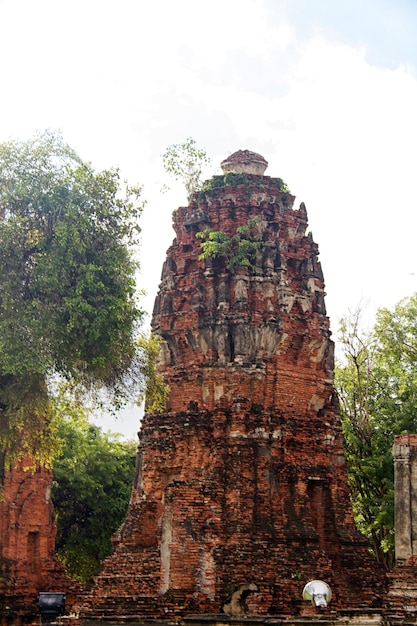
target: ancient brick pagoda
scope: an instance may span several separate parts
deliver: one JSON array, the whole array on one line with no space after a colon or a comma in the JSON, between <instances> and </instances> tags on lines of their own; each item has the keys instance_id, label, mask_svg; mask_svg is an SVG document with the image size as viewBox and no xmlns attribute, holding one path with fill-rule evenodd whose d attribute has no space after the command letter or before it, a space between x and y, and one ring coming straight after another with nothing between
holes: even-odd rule
<instances>
[{"instance_id":1,"label":"ancient brick pagoda","mask_svg":"<svg viewBox=\"0 0 417 626\"><path fill-rule=\"evenodd\" d=\"M239 594L245 599L249 613L257 615L298 615L313 609L301 599L304 585L312 579L323 579L333 590L332 608L372 607L379 603L384 579L368 554L366 543L355 529L350 505L338 407L333 386L333 348L324 301L324 283L316 245L307 229L307 214L304 204L293 210L294 197L287 192L280 179L263 176L267 163L260 155L241 150L224 161L225 177L216 176L190 203L174 212L175 239L167 254L153 316L153 331L165 340L159 369L170 387L168 406L163 414L146 414L142 423L135 484L126 520L115 538L113 554L106 559L90 594L81 600L83 617L130 618L136 616L170 618L194 614L240 613ZM195 234L209 227L232 235L252 217L263 245L253 266L227 266L224 257L200 259L201 241Z\"/></svg>"}]
</instances>

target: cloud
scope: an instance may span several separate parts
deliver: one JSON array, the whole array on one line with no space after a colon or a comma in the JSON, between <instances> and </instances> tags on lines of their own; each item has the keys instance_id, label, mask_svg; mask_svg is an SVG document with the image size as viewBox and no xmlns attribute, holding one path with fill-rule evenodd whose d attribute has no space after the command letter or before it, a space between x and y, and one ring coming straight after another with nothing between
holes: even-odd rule
<instances>
[{"instance_id":1,"label":"cloud","mask_svg":"<svg viewBox=\"0 0 417 626\"><path fill-rule=\"evenodd\" d=\"M168 144L181 142L190 135L207 148L214 160L214 170L227 154L242 147L262 153L270 163L267 173L283 177L309 209L311 226L320 246L329 294L332 311L351 303L356 294L369 293L379 303L397 296L403 286L392 278L412 262L413 234L416 224L413 183L415 166L417 88L411 62L383 67L370 62L369 53L380 27L368 28L370 41L348 35L354 26L340 19L344 10L326 12L326 2L307 3L264 0L214 0L208 5L189 0L156 0L149 2L102 0L80 1L22 0L18 3L7 0L0 5L0 53L3 59L3 95L0 107L0 135L4 140L10 135L28 136L37 128L61 128L66 140L97 167L119 166L130 181L144 183L148 205L143 236L162 243L160 252L153 246L143 254L151 254L152 276L162 263L167 241L172 237L170 212L181 200L158 197L161 172L160 155ZM391 271L388 291L385 279L376 275L389 249L391 262L384 264L384 277ZM372 0L364 18L367 24L375 14ZM375 24L393 13L384 8Z\"/></svg>"}]
</instances>

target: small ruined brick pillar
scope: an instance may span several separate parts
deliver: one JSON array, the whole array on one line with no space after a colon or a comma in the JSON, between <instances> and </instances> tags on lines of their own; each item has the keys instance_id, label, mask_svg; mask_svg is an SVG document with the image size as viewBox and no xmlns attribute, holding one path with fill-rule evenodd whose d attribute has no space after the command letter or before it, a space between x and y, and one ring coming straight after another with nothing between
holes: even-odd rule
<instances>
[{"instance_id":1,"label":"small ruined brick pillar","mask_svg":"<svg viewBox=\"0 0 417 626\"><path fill-rule=\"evenodd\" d=\"M395 567L388 574L390 584L385 607L385 612L388 617L391 613L398 620L398 616L415 615L417 610L417 590L416 586L417 572L417 434L403 434L395 437L393 447L394 477L395 517Z\"/></svg>"},{"instance_id":2,"label":"small ruined brick pillar","mask_svg":"<svg viewBox=\"0 0 417 626\"><path fill-rule=\"evenodd\" d=\"M74 601L75 591L79 591L79 586L65 576L63 565L55 557L55 546L56 528L53 504L51 500L52 471L34 462L30 459L24 458L4 473L1 486L0 505L0 616L11 619L10 623L17 623L20 618L25 624L30 619L39 620L39 611L37 605L37 596L40 591L68 592L68 604Z\"/></svg>"},{"instance_id":3,"label":"small ruined brick pillar","mask_svg":"<svg viewBox=\"0 0 417 626\"><path fill-rule=\"evenodd\" d=\"M417 434L403 434L395 437L393 448L394 470L395 516L395 556L397 565L404 565L413 558L417 558Z\"/></svg>"},{"instance_id":4,"label":"small ruined brick pillar","mask_svg":"<svg viewBox=\"0 0 417 626\"><path fill-rule=\"evenodd\" d=\"M307 229L307 213L304 204L294 210L294 197L286 191L281 180L262 175L267 164L263 156L240 150L222 163L226 175L214 177L200 193L194 194L187 206L175 210L173 218L176 237L168 251L153 314L152 330L164 340L159 369L171 389L164 414L146 414L141 427L136 479L126 520L114 540L115 551L104 563L90 595L82 600L81 615L91 618L168 617L236 610L236 594L246 597L249 612L259 615L296 615L312 609L302 601L302 589L309 580L321 578L333 588L333 607L369 607L378 601L384 578L369 556L366 542L355 529L350 501L338 405L333 383L333 345L324 303L324 282L316 244ZM224 257L202 259L199 233L207 229L221 231L230 239L254 217L254 227L262 245L252 266L230 266Z\"/></svg>"}]
</instances>

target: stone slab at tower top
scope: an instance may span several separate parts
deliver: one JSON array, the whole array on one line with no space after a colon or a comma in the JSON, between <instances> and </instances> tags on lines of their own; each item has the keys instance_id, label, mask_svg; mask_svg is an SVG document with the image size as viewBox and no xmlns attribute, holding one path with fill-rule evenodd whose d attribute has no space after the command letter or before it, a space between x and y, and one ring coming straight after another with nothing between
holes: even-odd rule
<instances>
[{"instance_id":1,"label":"stone slab at tower top","mask_svg":"<svg viewBox=\"0 0 417 626\"><path fill-rule=\"evenodd\" d=\"M260 155L254 152L247 150L239 150L222 161L221 166L224 173L231 172L260 175L263 175L269 163Z\"/></svg>"}]
</instances>

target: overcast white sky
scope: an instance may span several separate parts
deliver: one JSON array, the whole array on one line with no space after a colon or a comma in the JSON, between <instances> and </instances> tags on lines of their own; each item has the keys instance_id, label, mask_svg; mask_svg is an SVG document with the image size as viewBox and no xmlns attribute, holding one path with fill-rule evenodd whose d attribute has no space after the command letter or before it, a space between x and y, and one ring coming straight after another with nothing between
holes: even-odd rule
<instances>
[{"instance_id":1,"label":"overcast white sky","mask_svg":"<svg viewBox=\"0 0 417 626\"><path fill-rule=\"evenodd\" d=\"M417 0L127 0L0 0L0 55L1 61L0 140L30 138L36 130L61 130L66 141L98 169L117 166L130 183L142 183L146 208L143 216L140 285L149 292L143 306L151 313L166 250L172 241L171 212L186 200L179 185L163 196L159 191L165 179L160 156L168 145L193 137L210 155L214 164L207 177L219 172L219 163L230 153L243 148L261 153L269 163L267 174L285 179L298 203L305 202L313 235L319 246L326 283L328 312L335 335L339 317L365 300L371 311L417 292L416 228L417 72ZM139 425L131 412L114 427L128 435L135 433Z\"/></svg>"}]
</instances>

